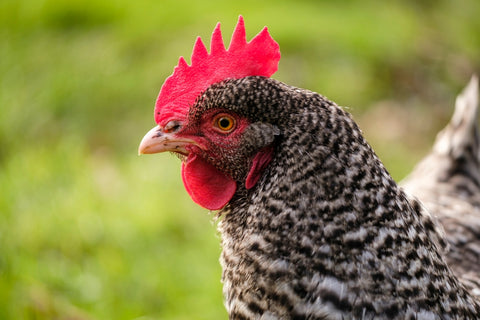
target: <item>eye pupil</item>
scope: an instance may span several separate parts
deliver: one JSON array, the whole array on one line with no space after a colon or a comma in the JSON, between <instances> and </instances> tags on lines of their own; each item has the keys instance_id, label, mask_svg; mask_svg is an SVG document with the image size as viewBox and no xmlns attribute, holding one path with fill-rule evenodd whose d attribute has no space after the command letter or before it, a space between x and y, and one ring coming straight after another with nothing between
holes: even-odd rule
<instances>
[{"instance_id":1,"label":"eye pupil","mask_svg":"<svg viewBox=\"0 0 480 320\"><path fill-rule=\"evenodd\" d=\"M223 129L229 129L231 126L231 120L227 118L221 118L219 121L219 127Z\"/></svg>"}]
</instances>

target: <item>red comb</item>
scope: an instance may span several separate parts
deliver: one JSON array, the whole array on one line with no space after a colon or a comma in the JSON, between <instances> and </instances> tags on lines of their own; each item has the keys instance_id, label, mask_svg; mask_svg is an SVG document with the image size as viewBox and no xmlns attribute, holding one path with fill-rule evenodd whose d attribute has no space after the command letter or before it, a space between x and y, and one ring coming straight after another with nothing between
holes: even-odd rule
<instances>
[{"instance_id":1,"label":"red comb","mask_svg":"<svg viewBox=\"0 0 480 320\"><path fill-rule=\"evenodd\" d=\"M214 29L211 40L211 50L210 55L199 36L193 49L191 66L188 66L184 58L180 57L179 62L171 76L167 78L162 87L156 102L155 111L155 120L159 125L164 126L168 120L180 120L186 117L189 107L195 102L196 98L212 84L227 79L238 79L248 76L262 76L269 77L276 72L280 58L279 46L270 35L266 27L249 42L246 41L245 29L243 17L240 16L232 37L229 49L225 50L220 28L220 22Z\"/></svg>"}]
</instances>

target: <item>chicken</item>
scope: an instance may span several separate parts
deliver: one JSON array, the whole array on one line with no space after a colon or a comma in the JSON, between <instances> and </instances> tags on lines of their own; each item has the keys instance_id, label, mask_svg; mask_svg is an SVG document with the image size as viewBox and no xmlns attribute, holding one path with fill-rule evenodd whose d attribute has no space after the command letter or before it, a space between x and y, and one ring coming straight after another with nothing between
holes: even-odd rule
<instances>
[{"instance_id":1,"label":"chicken","mask_svg":"<svg viewBox=\"0 0 480 320\"><path fill-rule=\"evenodd\" d=\"M477 319L480 315L480 305L447 266L443 253L444 241L433 222L418 201L410 199L394 181L363 137L361 131L348 113L331 101L316 93L284 84L269 77L276 71L280 55L278 44L272 39L266 28L248 43L245 39L244 20L240 17L228 50L224 48L219 25L213 31L210 55L200 39L195 43L191 67L181 57L178 65L162 87L155 106L155 127L147 133L140 144L139 153L175 152L182 158L182 178L186 190L195 202L210 210L219 210L222 247L221 259L225 304L230 319Z\"/></svg>"},{"instance_id":2,"label":"chicken","mask_svg":"<svg viewBox=\"0 0 480 320\"><path fill-rule=\"evenodd\" d=\"M480 296L480 140L477 123L478 107L478 78L474 76L462 94L457 97L454 115L446 128L439 133L431 153L420 162L413 171L401 184L407 192L419 198L426 207L439 221L445 228L446 236L450 249L447 254L447 262L454 272L475 295Z\"/></svg>"}]
</instances>

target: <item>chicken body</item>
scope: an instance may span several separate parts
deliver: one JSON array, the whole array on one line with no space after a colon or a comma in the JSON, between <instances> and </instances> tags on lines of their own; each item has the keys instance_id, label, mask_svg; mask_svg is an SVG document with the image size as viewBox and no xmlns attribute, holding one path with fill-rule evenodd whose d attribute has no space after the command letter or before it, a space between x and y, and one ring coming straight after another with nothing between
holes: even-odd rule
<instances>
[{"instance_id":1,"label":"chicken body","mask_svg":"<svg viewBox=\"0 0 480 320\"><path fill-rule=\"evenodd\" d=\"M231 319L477 319L480 315L480 305L466 290L446 265L443 253L445 243L419 202L409 199L393 180L363 137L360 130L347 112L318 94L286 85L270 78L246 77L241 79L224 81L210 86L190 109L188 118L173 130L158 129L151 139L158 139L158 145L169 144L168 150L180 152L189 159L200 159L214 167L217 172L234 180L237 186L229 202L220 212L222 219L219 225L223 249L221 257L226 308ZM237 131L222 134L206 130L218 114L225 114L239 124ZM253 172L258 175L258 181L248 184L256 158L267 149L268 161ZM189 193L193 184L186 184Z\"/></svg>"},{"instance_id":2,"label":"chicken body","mask_svg":"<svg viewBox=\"0 0 480 320\"><path fill-rule=\"evenodd\" d=\"M251 190L240 188L223 212L224 217L220 225L223 248L222 258L224 290L227 308L231 319L476 319L480 314L480 307L461 285L446 265L441 254L442 240L437 234L433 222L424 216L420 203L410 201L392 179L363 137L359 129L349 115L333 103L315 93L287 86L271 79L253 77L222 84L206 91L204 102L216 101L215 106L247 116L251 123L267 123L279 129L279 135L275 136L274 155L258 184Z\"/></svg>"}]
</instances>

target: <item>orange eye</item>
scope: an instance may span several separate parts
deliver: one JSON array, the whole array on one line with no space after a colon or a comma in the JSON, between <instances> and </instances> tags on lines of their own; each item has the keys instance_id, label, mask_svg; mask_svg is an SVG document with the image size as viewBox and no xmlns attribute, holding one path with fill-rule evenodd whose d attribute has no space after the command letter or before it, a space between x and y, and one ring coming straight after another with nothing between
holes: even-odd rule
<instances>
[{"instance_id":1,"label":"orange eye","mask_svg":"<svg viewBox=\"0 0 480 320\"><path fill-rule=\"evenodd\" d=\"M227 133L232 131L234 129L235 125L235 119L232 117L228 115L223 114L216 117L214 121L214 126L223 132Z\"/></svg>"}]
</instances>

